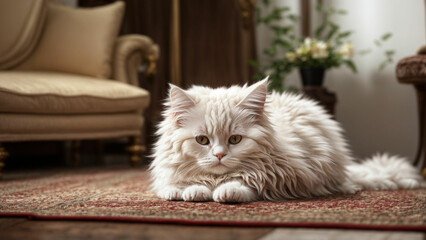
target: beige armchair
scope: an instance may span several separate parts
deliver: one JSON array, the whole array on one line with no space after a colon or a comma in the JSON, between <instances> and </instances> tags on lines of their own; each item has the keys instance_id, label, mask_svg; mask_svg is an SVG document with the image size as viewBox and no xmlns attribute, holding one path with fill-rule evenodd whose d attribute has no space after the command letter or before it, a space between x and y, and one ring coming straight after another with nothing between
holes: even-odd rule
<instances>
[{"instance_id":1,"label":"beige armchair","mask_svg":"<svg viewBox=\"0 0 426 240\"><path fill-rule=\"evenodd\" d=\"M145 74L152 74L155 70L155 63L159 53L158 47L148 37L139 35L129 35L117 37L121 23L124 10L124 2L117 2L106 6L94 8L72 8L43 0L35 1L20 0L8 1L0 0L0 86L0 175L7 153L1 142L45 140L72 140L127 137L132 141L128 150L131 154L131 164L137 164L140 160L140 155L144 148L140 143L140 135L144 120L141 114L149 104L150 96L148 91L138 87L138 69L145 69Z\"/></svg>"},{"instance_id":2,"label":"beige armchair","mask_svg":"<svg viewBox=\"0 0 426 240\"><path fill-rule=\"evenodd\" d=\"M417 55L406 57L399 61L396 67L396 75L399 82L405 84L412 84L416 90L418 110L418 115L419 137L417 151L416 156L414 162L414 166L420 165L422 172L423 177L426 179L426 45L420 48L417 52Z\"/></svg>"}]
</instances>

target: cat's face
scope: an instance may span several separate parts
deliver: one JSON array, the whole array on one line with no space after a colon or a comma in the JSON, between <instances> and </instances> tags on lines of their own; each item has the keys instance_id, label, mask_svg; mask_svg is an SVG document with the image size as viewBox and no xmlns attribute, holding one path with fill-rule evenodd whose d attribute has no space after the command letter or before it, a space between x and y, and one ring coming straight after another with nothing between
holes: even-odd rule
<instances>
[{"instance_id":1,"label":"cat's face","mask_svg":"<svg viewBox=\"0 0 426 240\"><path fill-rule=\"evenodd\" d=\"M213 109L193 111L192 119L182 126L182 131L187 132L188 138L182 143L182 152L187 156L196 160L198 164L204 171L215 174L223 174L236 169L242 164L243 159L249 157L252 152L258 150L257 145L250 135L250 130L252 127L249 122L242 119L238 122L239 116L230 108L213 108Z\"/></svg>"},{"instance_id":2,"label":"cat's face","mask_svg":"<svg viewBox=\"0 0 426 240\"><path fill-rule=\"evenodd\" d=\"M245 89L247 91L239 92L226 89L218 89L212 90L206 95L199 96L194 94L201 94L202 89L197 93L197 88L190 92L186 92L176 87L172 87L171 92L171 105L178 129L178 135L183 139L180 149L187 160L192 160L205 172L221 175L236 170L246 164L246 160L252 155L259 151L259 147L256 141L256 135L258 131L256 127L257 122L263 113L263 108L266 97L266 81Z\"/></svg>"}]
</instances>

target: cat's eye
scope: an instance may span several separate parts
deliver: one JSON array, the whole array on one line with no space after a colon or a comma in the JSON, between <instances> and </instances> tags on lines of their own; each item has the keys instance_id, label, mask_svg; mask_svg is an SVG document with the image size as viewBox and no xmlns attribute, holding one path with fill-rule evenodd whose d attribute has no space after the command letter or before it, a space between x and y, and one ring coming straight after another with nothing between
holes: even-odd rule
<instances>
[{"instance_id":1,"label":"cat's eye","mask_svg":"<svg viewBox=\"0 0 426 240\"><path fill-rule=\"evenodd\" d=\"M198 143L202 145L206 145L210 143L208 138L205 136L198 136L195 138L197 142Z\"/></svg>"},{"instance_id":2,"label":"cat's eye","mask_svg":"<svg viewBox=\"0 0 426 240\"><path fill-rule=\"evenodd\" d=\"M229 139L229 143L232 144L237 144L241 142L242 138L242 136L240 135L232 135Z\"/></svg>"}]
</instances>

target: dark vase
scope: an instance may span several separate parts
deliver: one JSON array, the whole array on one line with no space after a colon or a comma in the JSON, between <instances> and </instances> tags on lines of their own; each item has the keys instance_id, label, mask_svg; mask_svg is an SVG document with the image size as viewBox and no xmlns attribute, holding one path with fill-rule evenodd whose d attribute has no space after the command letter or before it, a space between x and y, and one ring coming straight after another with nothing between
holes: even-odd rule
<instances>
[{"instance_id":1,"label":"dark vase","mask_svg":"<svg viewBox=\"0 0 426 240\"><path fill-rule=\"evenodd\" d=\"M324 78L325 69L324 68L316 67L301 67L299 69L302 80L303 86L322 86Z\"/></svg>"}]
</instances>

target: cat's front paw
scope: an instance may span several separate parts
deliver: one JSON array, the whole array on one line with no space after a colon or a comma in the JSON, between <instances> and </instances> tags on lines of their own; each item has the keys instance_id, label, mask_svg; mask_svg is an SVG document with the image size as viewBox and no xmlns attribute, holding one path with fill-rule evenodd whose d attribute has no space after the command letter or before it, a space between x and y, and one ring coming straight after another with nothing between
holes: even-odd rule
<instances>
[{"instance_id":1,"label":"cat's front paw","mask_svg":"<svg viewBox=\"0 0 426 240\"><path fill-rule=\"evenodd\" d=\"M208 201L212 199L212 193L210 189L205 186L201 185L193 185L188 187L183 191L182 196L183 200L186 201Z\"/></svg>"},{"instance_id":2,"label":"cat's front paw","mask_svg":"<svg viewBox=\"0 0 426 240\"><path fill-rule=\"evenodd\" d=\"M241 183L237 181L232 181L234 182L229 182L221 185L214 190L213 195L213 200L217 202L226 203L224 202L237 203L255 201L257 200L256 193L255 195L254 191L246 186L242 185Z\"/></svg>"},{"instance_id":3,"label":"cat's front paw","mask_svg":"<svg viewBox=\"0 0 426 240\"><path fill-rule=\"evenodd\" d=\"M161 198L165 199L169 201L178 201L182 200L182 190L176 187L170 186L169 187L165 187L165 188L157 192L157 195Z\"/></svg>"}]
</instances>

